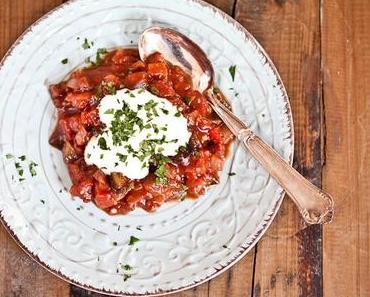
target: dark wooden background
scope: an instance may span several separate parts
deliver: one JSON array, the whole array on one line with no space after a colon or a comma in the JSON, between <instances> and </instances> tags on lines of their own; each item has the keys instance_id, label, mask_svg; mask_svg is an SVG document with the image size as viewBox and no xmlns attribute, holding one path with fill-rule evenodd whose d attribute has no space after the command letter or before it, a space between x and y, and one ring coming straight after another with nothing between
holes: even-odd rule
<instances>
[{"instance_id":1,"label":"dark wooden background","mask_svg":"<svg viewBox=\"0 0 370 297\"><path fill-rule=\"evenodd\" d=\"M295 127L295 167L317 185L322 186L336 198L336 215L333 224L323 228L315 226L304 229L297 211L292 203L286 199L270 229L254 249L235 266L215 279L196 288L172 296L179 297L318 296L370 296L370 179L367 172L370 166L370 0L207 0L233 17L249 30L265 48L276 65L286 86L292 105ZM69 285L46 271L31 260L20 250L2 227L0 227L0 297L70 297L101 296ZM59 0L0 0L0 56L3 56L12 43L31 23L63 1Z\"/></svg>"}]
</instances>

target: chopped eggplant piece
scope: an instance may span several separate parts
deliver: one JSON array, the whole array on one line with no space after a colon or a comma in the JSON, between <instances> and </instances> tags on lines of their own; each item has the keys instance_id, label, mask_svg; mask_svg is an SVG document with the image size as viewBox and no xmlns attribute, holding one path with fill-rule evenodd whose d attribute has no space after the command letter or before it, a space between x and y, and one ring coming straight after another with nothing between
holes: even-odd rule
<instances>
[{"instance_id":1,"label":"chopped eggplant piece","mask_svg":"<svg viewBox=\"0 0 370 297\"><path fill-rule=\"evenodd\" d=\"M49 144L58 149L61 150L63 149L64 142L64 138L60 128L59 125L57 125L49 139Z\"/></svg>"},{"instance_id":2,"label":"chopped eggplant piece","mask_svg":"<svg viewBox=\"0 0 370 297\"><path fill-rule=\"evenodd\" d=\"M63 154L64 160L67 164L68 163L77 159L78 157L78 156L73 146L67 141L64 143L63 150Z\"/></svg>"},{"instance_id":3,"label":"chopped eggplant piece","mask_svg":"<svg viewBox=\"0 0 370 297\"><path fill-rule=\"evenodd\" d=\"M116 190L121 190L129 185L130 181L129 179L122 174L121 173L113 172L110 177L111 177L111 181L112 187Z\"/></svg>"}]
</instances>

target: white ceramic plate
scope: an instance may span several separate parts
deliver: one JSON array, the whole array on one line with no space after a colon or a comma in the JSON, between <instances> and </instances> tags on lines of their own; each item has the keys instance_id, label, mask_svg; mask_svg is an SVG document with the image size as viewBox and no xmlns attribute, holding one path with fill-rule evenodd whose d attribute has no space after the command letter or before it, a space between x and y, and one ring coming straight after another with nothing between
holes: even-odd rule
<instances>
[{"instance_id":1,"label":"white ceramic plate","mask_svg":"<svg viewBox=\"0 0 370 297\"><path fill-rule=\"evenodd\" d=\"M110 217L91 204L82 204L80 199L74 199L63 189L70 187L70 180L60 152L52 148L47 142L55 122L55 111L48 92L48 84L60 81L99 47L115 48L135 44L140 33L149 26L155 24L175 28L190 37L206 51L214 65L217 76L217 83L230 100L234 111L260 135L288 160L292 161L293 147L292 119L287 95L275 68L260 46L244 28L217 9L197 0L104 0L75 0L64 4L42 18L21 36L3 60L0 71L0 147L1 151L0 186L0 212L4 225L21 246L42 265L64 279L88 289L118 295L152 295L173 292L197 285L215 276L233 264L251 249L268 227L281 204L283 191L271 177L236 143L223 171L221 183L198 200L167 204L152 215L139 210L124 216ZM18 183L14 161L2 157L6 154L25 155L39 164L37 177L28 176L24 182ZM132 265L134 276L123 282L121 264ZM92 50L83 50L81 45L85 37L96 42ZM233 83L227 69L233 64L237 65L236 79ZM141 240L130 247L128 241L132 234ZM69 63L65 66L59 61L68 57ZM235 172L236 176L228 177L229 171Z\"/></svg>"}]
</instances>

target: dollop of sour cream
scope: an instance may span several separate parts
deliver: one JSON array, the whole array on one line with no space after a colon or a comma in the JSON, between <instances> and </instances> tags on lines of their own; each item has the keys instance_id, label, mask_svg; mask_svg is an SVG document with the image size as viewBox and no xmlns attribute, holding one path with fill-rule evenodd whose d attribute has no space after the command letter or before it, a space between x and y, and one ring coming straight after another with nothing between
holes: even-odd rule
<instances>
[{"instance_id":1,"label":"dollop of sour cream","mask_svg":"<svg viewBox=\"0 0 370 297\"><path fill-rule=\"evenodd\" d=\"M100 119L105 126L102 132L98 135L92 137L89 141L85 149L84 156L85 160L88 165L95 165L99 168L106 174L110 174L113 172L119 172L131 179L141 179L148 175L149 171L149 162L153 155L174 156L178 153L179 148L187 144L191 135L187 128L187 120L170 101L159 97L143 89L130 90L126 89L118 90L115 95L107 95L101 101L98 107Z\"/></svg>"}]
</instances>

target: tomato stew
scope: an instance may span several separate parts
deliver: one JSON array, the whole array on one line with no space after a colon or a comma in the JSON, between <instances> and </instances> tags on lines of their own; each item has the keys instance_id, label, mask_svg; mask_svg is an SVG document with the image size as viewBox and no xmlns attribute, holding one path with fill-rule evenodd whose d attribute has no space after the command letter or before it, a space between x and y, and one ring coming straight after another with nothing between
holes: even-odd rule
<instances>
[{"instance_id":1,"label":"tomato stew","mask_svg":"<svg viewBox=\"0 0 370 297\"><path fill-rule=\"evenodd\" d=\"M205 193L206 187L218 182L218 175L223 166L228 149L233 137L229 131L212 110L205 97L197 91L193 90L190 76L181 69L166 62L160 54L151 55L145 62L141 61L137 49L119 49L108 53L96 63L72 73L68 80L50 86L50 94L58 112L58 119L56 127L50 138L50 144L61 150L73 184L70 190L71 194L79 197L85 202L93 201L97 206L110 214L124 214L138 207L151 212L169 200L182 200L186 197L196 198ZM152 165L148 176L141 180L130 180L118 172L107 176L95 166L88 166L84 159L84 149L90 138L102 128L97 107L102 97L124 87L131 89L142 87L159 96L165 98L178 107L179 111L188 119L188 128L192 135L188 146L182 150L165 165L165 183L158 183L155 174L156 167ZM217 93L220 99L224 99L221 93Z\"/></svg>"}]
</instances>

